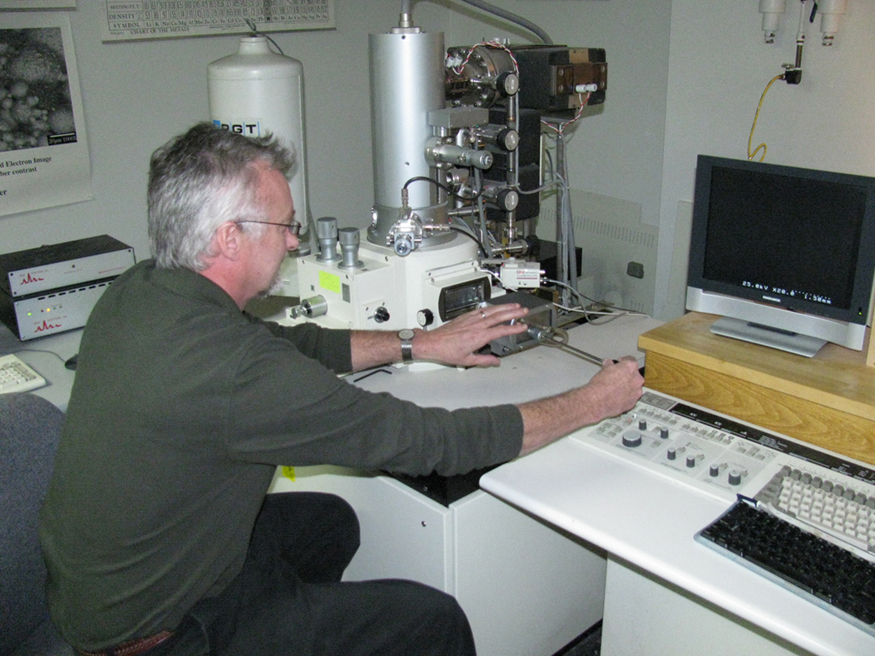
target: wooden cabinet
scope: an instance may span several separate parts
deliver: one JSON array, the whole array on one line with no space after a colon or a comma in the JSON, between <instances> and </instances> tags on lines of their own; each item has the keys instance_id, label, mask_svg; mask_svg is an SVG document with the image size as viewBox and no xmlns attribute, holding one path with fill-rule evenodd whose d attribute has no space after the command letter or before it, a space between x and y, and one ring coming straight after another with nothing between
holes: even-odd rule
<instances>
[{"instance_id":1,"label":"wooden cabinet","mask_svg":"<svg viewBox=\"0 0 875 656\"><path fill-rule=\"evenodd\" d=\"M866 364L867 354L828 344L814 358L807 358L757 345L715 335L710 332L710 324L719 317L698 313L690 313L640 335L638 346L646 352L645 379L648 387L787 435L870 464L875 465L875 368Z\"/></svg>"}]
</instances>

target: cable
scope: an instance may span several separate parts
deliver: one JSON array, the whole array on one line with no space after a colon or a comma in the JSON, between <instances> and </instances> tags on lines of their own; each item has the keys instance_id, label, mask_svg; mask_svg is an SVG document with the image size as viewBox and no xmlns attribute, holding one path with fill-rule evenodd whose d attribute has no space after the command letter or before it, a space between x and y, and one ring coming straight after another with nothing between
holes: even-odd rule
<instances>
[{"instance_id":1,"label":"cable","mask_svg":"<svg viewBox=\"0 0 875 656\"><path fill-rule=\"evenodd\" d=\"M558 309L580 313L593 325L602 325L610 322L622 316L647 316L644 314L628 308L616 307L612 307L613 312L606 312L589 310L584 307L584 302L599 303L596 299L589 298L570 286L557 280L545 279L545 282L551 283L567 289L580 301L580 308L567 307L557 303L553 303ZM589 317L607 317L606 321L595 321Z\"/></svg>"},{"instance_id":2,"label":"cable","mask_svg":"<svg viewBox=\"0 0 875 656\"><path fill-rule=\"evenodd\" d=\"M447 228L452 231L458 232L468 237L474 241L477 245L480 251L484 257L489 257L489 255L481 240L478 237L468 230L465 229L460 226L451 224Z\"/></svg>"},{"instance_id":3,"label":"cable","mask_svg":"<svg viewBox=\"0 0 875 656\"><path fill-rule=\"evenodd\" d=\"M52 355L59 359L63 363L67 361L59 354L53 351L41 349L21 348L9 353L14 354L25 352L34 353L40 353Z\"/></svg>"},{"instance_id":4,"label":"cable","mask_svg":"<svg viewBox=\"0 0 875 656\"><path fill-rule=\"evenodd\" d=\"M545 174L545 183L540 190L547 190L552 186L558 187L565 183L565 180L556 172L553 160L552 154L549 149L545 147L543 150L544 157L546 161L545 166L543 167ZM547 180L547 174L549 174L549 180ZM520 192L524 194L528 192Z\"/></svg>"},{"instance_id":5,"label":"cable","mask_svg":"<svg viewBox=\"0 0 875 656\"><path fill-rule=\"evenodd\" d=\"M466 200L472 200L478 198L481 194L483 190L478 190L474 196L470 197L464 196L456 193L448 186L432 178L425 176L417 176L407 180L402 187L402 191L406 189L413 182L421 181L430 183L440 188L449 196Z\"/></svg>"},{"instance_id":6,"label":"cable","mask_svg":"<svg viewBox=\"0 0 875 656\"><path fill-rule=\"evenodd\" d=\"M578 275L575 248L576 242L574 234L574 227L570 196L571 192L568 180L567 160L565 154L566 139L563 130L557 130L555 135L556 145L556 157L554 177L562 182L558 187L556 218L556 239L558 244L557 263L557 274L563 284L563 289L574 290L577 285ZM570 302L567 291L563 291L561 295L562 302L566 304Z\"/></svg>"},{"instance_id":7,"label":"cable","mask_svg":"<svg viewBox=\"0 0 875 656\"><path fill-rule=\"evenodd\" d=\"M759 152L762 148L762 156L759 161L763 161L766 155L767 147L765 143L759 144L755 150L751 153L751 147L753 135L758 119L759 114L766 94L774 82L784 79L784 74L773 77L769 82L762 93L762 94L755 114L748 141L748 159L752 160L758 151Z\"/></svg>"},{"instance_id":8,"label":"cable","mask_svg":"<svg viewBox=\"0 0 875 656\"><path fill-rule=\"evenodd\" d=\"M506 52L514 66L514 73L519 74L519 67L515 56L511 50L505 45L497 41L483 41L474 45L469 48L466 56L461 63L451 69L456 75L461 75L477 48L482 47L500 49ZM448 52L447 54L447 62L450 58Z\"/></svg>"},{"instance_id":9,"label":"cable","mask_svg":"<svg viewBox=\"0 0 875 656\"><path fill-rule=\"evenodd\" d=\"M756 110L748 141L748 159L753 160L757 153L762 149L762 155L758 161L764 161L767 151L766 143L759 144L755 150L751 151L753 135L766 94L775 81L783 80L790 84L800 84L802 72L802 56L805 39L805 4L807 0L801 0L799 24L796 40L796 53L795 64L784 64L785 72L771 79L764 89ZM815 12L817 6L815 1L814 8ZM813 20L813 12L810 20Z\"/></svg>"},{"instance_id":10,"label":"cable","mask_svg":"<svg viewBox=\"0 0 875 656\"><path fill-rule=\"evenodd\" d=\"M267 34L258 30L255 22L248 18L243 18L246 24L252 32L254 36L262 36L266 38L277 50L280 54L284 56L284 52L276 42Z\"/></svg>"},{"instance_id":11,"label":"cable","mask_svg":"<svg viewBox=\"0 0 875 656\"><path fill-rule=\"evenodd\" d=\"M432 178L425 176L417 176L407 180L402 187L402 193L406 192L406 190L411 183L420 181L430 183L442 189L447 195L459 198L466 198L455 193L446 185ZM448 229L454 231L459 232L470 238L477 244L479 249L485 257L490 257L490 253L486 248L482 240L468 229L464 229L458 225L448 225ZM480 199L483 190L479 190L473 198Z\"/></svg>"},{"instance_id":12,"label":"cable","mask_svg":"<svg viewBox=\"0 0 875 656\"><path fill-rule=\"evenodd\" d=\"M499 17L503 18L519 25L529 30L538 36L545 45L553 45L553 41L545 31L530 21L526 19L482 0L462 0L463 2Z\"/></svg>"},{"instance_id":13,"label":"cable","mask_svg":"<svg viewBox=\"0 0 875 656\"><path fill-rule=\"evenodd\" d=\"M522 195L528 195L550 190L555 187L559 187L565 183L561 178L550 182L547 182L542 186L529 190L523 190L518 185L513 188L518 193Z\"/></svg>"},{"instance_id":14,"label":"cable","mask_svg":"<svg viewBox=\"0 0 875 656\"><path fill-rule=\"evenodd\" d=\"M474 171L475 184L478 190L476 198L476 203L478 224L476 228L480 243L484 247L483 250L484 257L489 258L493 257L494 253L492 236L488 228L488 224L486 210L482 195L483 186L481 170L475 166Z\"/></svg>"},{"instance_id":15,"label":"cable","mask_svg":"<svg viewBox=\"0 0 875 656\"><path fill-rule=\"evenodd\" d=\"M560 134L562 134L567 127L575 123L581 118L584 107L587 105L591 93L587 92L586 94L578 94L578 96L580 103L574 117L570 119L553 119L553 122L558 123L554 126L549 117L540 119L542 124Z\"/></svg>"}]
</instances>

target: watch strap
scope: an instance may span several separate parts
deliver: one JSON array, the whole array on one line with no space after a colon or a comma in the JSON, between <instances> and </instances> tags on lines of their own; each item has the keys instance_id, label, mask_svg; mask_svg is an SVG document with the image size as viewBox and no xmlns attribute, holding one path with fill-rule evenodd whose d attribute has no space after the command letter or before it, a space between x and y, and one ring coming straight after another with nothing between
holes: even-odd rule
<instances>
[{"instance_id":1,"label":"watch strap","mask_svg":"<svg viewBox=\"0 0 875 656\"><path fill-rule=\"evenodd\" d=\"M413 346L412 341L414 334L412 330L406 329L399 332L398 335L401 342L401 346L402 362L405 364L409 364L414 361L413 354Z\"/></svg>"}]
</instances>

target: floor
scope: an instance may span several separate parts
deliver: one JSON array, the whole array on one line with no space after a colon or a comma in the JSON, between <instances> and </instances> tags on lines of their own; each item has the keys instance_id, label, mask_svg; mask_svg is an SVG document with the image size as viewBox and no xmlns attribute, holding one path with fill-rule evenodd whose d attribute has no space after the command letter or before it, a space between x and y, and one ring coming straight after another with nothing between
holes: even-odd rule
<instances>
[{"instance_id":1,"label":"floor","mask_svg":"<svg viewBox=\"0 0 875 656\"><path fill-rule=\"evenodd\" d=\"M601 621L577 639L554 655L555 656L599 656L600 652L601 636Z\"/></svg>"}]
</instances>

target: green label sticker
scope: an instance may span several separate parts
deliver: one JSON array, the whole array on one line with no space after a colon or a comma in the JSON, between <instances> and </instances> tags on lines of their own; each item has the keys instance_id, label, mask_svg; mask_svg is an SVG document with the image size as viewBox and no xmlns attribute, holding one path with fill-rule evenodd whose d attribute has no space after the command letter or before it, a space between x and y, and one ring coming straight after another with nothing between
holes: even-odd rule
<instances>
[{"instance_id":1,"label":"green label sticker","mask_svg":"<svg viewBox=\"0 0 875 656\"><path fill-rule=\"evenodd\" d=\"M341 291L341 284L339 276L327 272L321 271L319 274L319 284L320 288L339 294Z\"/></svg>"}]
</instances>

